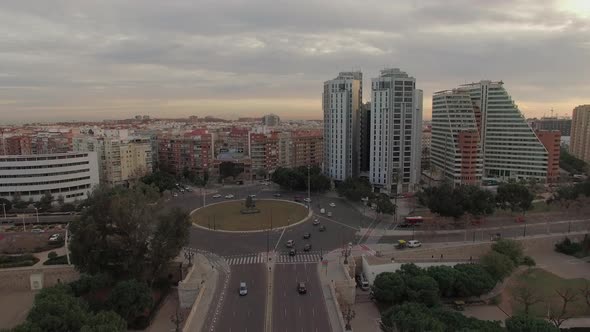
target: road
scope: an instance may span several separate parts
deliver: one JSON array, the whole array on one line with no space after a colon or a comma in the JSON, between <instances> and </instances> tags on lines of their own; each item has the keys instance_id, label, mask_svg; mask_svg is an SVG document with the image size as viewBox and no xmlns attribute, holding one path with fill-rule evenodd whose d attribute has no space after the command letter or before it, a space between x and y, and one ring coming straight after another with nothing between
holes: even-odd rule
<instances>
[{"instance_id":1,"label":"road","mask_svg":"<svg viewBox=\"0 0 590 332\"><path fill-rule=\"evenodd\" d=\"M266 278L266 264L234 265L231 270L231 275L221 315L219 317L219 321L216 326L216 331L237 332L253 332L264 331L265 320L266 297L268 284ZM244 296L239 295L238 290L240 282L246 282L248 290L248 294Z\"/></svg>"},{"instance_id":2,"label":"road","mask_svg":"<svg viewBox=\"0 0 590 332\"><path fill-rule=\"evenodd\" d=\"M272 332L318 332L331 331L320 283L316 264L276 264L274 270L274 287L272 308L273 308L272 319L273 325ZM307 290L307 294L299 294L297 291L297 283L302 281L306 283Z\"/></svg>"}]
</instances>

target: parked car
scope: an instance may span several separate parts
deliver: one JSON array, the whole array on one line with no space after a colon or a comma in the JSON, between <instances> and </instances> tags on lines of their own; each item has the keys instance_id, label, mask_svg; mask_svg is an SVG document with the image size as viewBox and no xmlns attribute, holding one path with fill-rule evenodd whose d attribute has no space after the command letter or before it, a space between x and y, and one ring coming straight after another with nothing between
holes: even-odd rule
<instances>
[{"instance_id":1,"label":"parked car","mask_svg":"<svg viewBox=\"0 0 590 332\"><path fill-rule=\"evenodd\" d=\"M299 282L297 286L297 290L299 294L305 294L307 292L306 285L304 282Z\"/></svg>"},{"instance_id":2,"label":"parked car","mask_svg":"<svg viewBox=\"0 0 590 332\"><path fill-rule=\"evenodd\" d=\"M321 232L324 232L326 230L326 226L325 225L321 225L319 228L320 233Z\"/></svg>"},{"instance_id":3,"label":"parked car","mask_svg":"<svg viewBox=\"0 0 590 332\"><path fill-rule=\"evenodd\" d=\"M417 240L409 240L407 243L407 247L412 248L416 248L421 246L421 242Z\"/></svg>"},{"instance_id":4,"label":"parked car","mask_svg":"<svg viewBox=\"0 0 590 332\"><path fill-rule=\"evenodd\" d=\"M248 292L246 282L240 282L239 290L239 294L240 296L244 296L247 295Z\"/></svg>"},{"instance_id":5,"label":"parked car","mask_svg":"<svg viewBox=\"0 0 590 332\"><path fill-rule=\"evenodd\" d=\"M318 218L315 218L313 222L313 225L316 226L320 224L320 222Z\"/></svg>"},{"instance_id":6,"label":"parked car","mask_svg":"<svg viewBox=\"0 0 590 332\"><path fill-rule=\"evenodd\" d=\"M229 194L225 196L226 199L230 199L234 198L234 195L233 194Z\"/></svg>"},{"instance_id":7,"label":"parked car","mask_svg":"<svg viewBox=\"0 0 590 332\"><path fill-rule=\"evenodd\" d=\"M369 283L366 277L361 273L362 274L357 274L355 277L356 283L357 281L357 286L361 288L362 290L366 291L370 289Z\"/></svg>"},{"instance_id":8,"label":"parked car","mask_svg":"<svg viewBox=\"0 0 590 332\"><path fill-rule=\"evenodd\" d=\"M286 243L286 245L288 248L292 248L294 245L294 240L288 240Z\"/></svg>"},{"instance_id":9,"label":"parked car","mask_svg":"<svg viewBox=\"0 0 590 332\"><path fill-rule=\"evenodd\" d=\"M34 228L30 231L33 233L44 233L45 231L44 229L38 228Z\"/></svg>"},{"instance_id":10,"label":"parked car","mask_svg":"<svg viewBox=\"0 0 590 332\"><path fill-rule=\"evenodd\" d=\"M310 239L311 235L311 233L304 233L303 238L304 239Z\"/></svg>"},{"instance_id":11,"label":"parked car","mask_svg":"<svg viewBox=\"0 0 590 332\"><path fill-rule=\"evenodd\" d=\"M290 248L289 255L290 256L295 256L296 254L296 249L292 248L291 250Z\"/></svg>"},{"instance_id":12,"label":"parked car","mask_svg":"<svg viewBox=\"0 0 590 332\"><path fill-rule=\"evenodd\" d=\"M62 234L56 233L50 236L48 240L49 240L49 242L55 243L59 242L63 240L63 238Z\"/></svg>"},{"instance_id":13,"label":"parked car","mask_svg":"<svg viewBox=\"0 0 590 332\"><path fill-rule=\"evenodd\" d=\"M220 198L223 196L220 194L216 194L211 197L215 198Z\"/></svg>"},{"instance_id":14,"label":"parked car","mask_svg":"<svg viewBox=\"0 0 590 332\"><path fill-rule=\"evenodd\" d=\"M312 247L311 244L307 244L305 245L303 250L306 252L310 251Z\"/></svg>"},{"instance_id":15,"label":"parked car","mask_svg":"<svg viewBox=\"0 0 590 332\"><path fill-rule=\"evenodd\" d=\"M336 206L335 203L333 203L333 202L328 205L331 207L335 207Z\"/></svg>"}]
</instances>

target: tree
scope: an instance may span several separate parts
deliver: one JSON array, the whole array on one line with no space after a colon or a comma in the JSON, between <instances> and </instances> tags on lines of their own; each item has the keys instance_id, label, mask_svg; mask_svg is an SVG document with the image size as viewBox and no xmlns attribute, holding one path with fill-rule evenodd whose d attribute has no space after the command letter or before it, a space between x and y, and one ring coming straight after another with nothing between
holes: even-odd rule
<instances>
[{"instance_id":1,"label":"tree","mask_svg":"<svg viewBox=\"0 0 590 332\"><path fill-rule=\"evenodd\" d=\"M396 210L396 206L393 204L388 196L384 194L381 194L377 197L376 202L377 207L376 211L379 213L387 214L392 215L394 214Z\"/></svg>"},{"instance_id":2,"label":"tree","mask_svg":"<svg viewBox=\"0 0 590 332\"><path fill-rule=\"evenodd\" d=\"M556 310L552 310L550 303L549 308L548 319L553 323L555 327L559 328L563 323L565 321L571 317L571 314L568 309L568 305L576 299L577 295L573 289L568 288L564 289L555 290L561 301L561 306Z\"/></svg>"},{"instance_id":3,"label":"tree","mask_svg":"<svg viewBox=\"0 0 590 332\"><path fill-rule=\"evenodd\" d=\"M409 302L392 307L381 314L381 329L385 332L391 332L395 331L402 332L426 331L433 332L441 332L445 331L445 325L434 317L433 317L428 309L425 305L411 302Z\"/></svg>"},{"instance_id":4,"label":"tree","mask_svg":"<svg viewBox=\"0 0 590 332\"><path fill-rule=\"evenodd\" d=\"M219 172L220 176L224 179L230 177L234 179L244 171L244 168L239 166L235 163L230 161L225 161L220 163L219 168Z\"/></svg>"},{"instance_id":5,"label":"tree","mask_svg":"<svg viewBox=\"0 0 590 332\"><path fill-rule=\"evenodd\" d=\"M102 311L94 315L89 318L85 325L81 328L80 332L123 332L127 331L127 322L120 316L116 313L112 311Z\"/></svg>"},{"instance_id":6,"label":"tree","mask_svg":"<svg viewBox=\"0 0 590 332\"><path fill-rule=\"evenodd\" d=\"M512 272L514 268L514 264L512 260L507 256L503 254L496 251L491 251L485 255L481 257L480 262L492 277L496 280L502 281L507 276Z\"/></svg>"},{"instance_id":7,"label":"tree","mask_svg":"<svg viewBox=\"0 0 590 332\"><path fill-rule=\"evenodd\" d=\"M107 303L110 308L128 322L129 322L141 315L152 306L153 301L149 287L145 283L133 280L122 281L116 284L109 296Z\"/></svg>"},{"instance_id":8,"label":"tree","mask_svg":"<svg viewBox=\"0 0 590 332\"><path fill-rule=\"evenodd\" d=\"M383 303L390 304L394 304L401 303L406 300L406 287L405 281L400 274L391 272L384 272L377 275L373 284L372 289L376 300Z\"/></svg>"},{"instance_id":9,"label":"tree","mask_svg":"<svg viewBox=\"0 0 590 332\"><path fill-rule=\"evenodd\" d=\"M151 276L150 285L155 280L166 267L168 263L176 257L182 248L187 244L190 231L190 219L187 213L177 208L171 210L167 215L160 216L156 229L150 244L150 251L149 262L151 266Z\"/></svg>"},{"instance_id":10,"label":"tree","mask_svg":"<svg viewBox=\"0 0 590 332\"><path fill-rule=\"evenodd\" d=\"M509 318L505 320L506 330L509 332L559 332L559 329L554 326L550 323L542 319L537 318L526 314L522 315L516 315Z\"/></svg>"},{"instance_id":11,"label":"tree","mask_svg":"<svg viewBox=\"0 0 590 332\"><path fill-rule=\"evenodd\" d=\"M560 155L559 166L565 170L570 173L585 173L588 171L588 167L587 163L580 159L574 156L567 151L567 149L562 148L560 151Z\"/></svg>"},{"instance_id":12,"label":"tree","mask_svg":"<svg viewBox=\"0 0 590 332\"><path fill-rule=\"evenodd\" d=\"M517 183L503 183L499 185L497 191L496 200L501 209L509 209L514 212L517 211L524 213L532 207L532 202L534 198L534 194L524 185Z\"/></svg>"},{"instance_id":13,"label":"tree","mask_svg":"<svg viewBox=\"0 0 590 332\"><path fill-rule=\"evenodd\" d=\"M590 307L590 281L586 280L585 281L584 287L580 289L581 293L581 295L584 299L585 303Z\"/></svg>"},{"instance_id":14,"label":"tree","mask_svg":"<svg viewBox=\"0 0 590 332\"><path fill-rule=\"evenodd\" d=\"M159 207L153 203L159 196L155 188L144 184L139 184L129 189L117 188L112 190L102 187L98 188L91 194L88 207L81 216L70 224L71 237L70 248L72 261L81 272L92 274L104 272L116 279L132 277L142 280L146 278L150 280L156 276L145 273L153 273L161 267L163 258L170 257L171 253L185 243L189 227L186 215L174 210L157 213Z\"/></svg>"},{"instance_id":15,"label":"tree","mask_svg":"<svg viewBox=\"0 0 590 332\"><path fill-rule=\"evenodd\" d=\"M528 315L530 312L530 307L534 305L543 301L543 298L534 292L533 288L524 283L520 283L514 287L514 297L513 295L514 300L522 304L524 308L523 310L525 315Z\"/></svg>"},{"instance_id":16,"label":"tree","mask_svg":"<svg viewBox=\"0 0 590 332\"><path fill-rule=\"evenodd\" d=\"M46 191L37 204L39 209L43 211L46 211L51 209L53 200L54 200L53 197L49 191Z\"/></svg>"},{"instance_id":17,"label":"tree","mask_svg":"<svg viewBox=\"0 0 590 332\"><path fill-rule=\"evenodd\" d=\"M89 315L87 304L79 298L74 297L70 287L64 284L57 286L43 289L36 295L34 304L27 316L27 321L32 325L38 327L41 331L48 332L79 331L88 319Z\"/></svg>"},{"instance_id":18,"label":"tree","mask_svg":"<svg viewBox=\"0 0 590 332\"><path fill-rule=\"evenodd\" d=\"M451 217L458 220L465 212L463 204L464 199L462 190L455 190L451 183L446 182L437 187L429 187L422 190L418 195L419 203L428 207L432 212L444 217Z\"/></svg>"},{"instance_id":19,"label":"tree","mask_svg":"<svg viewBox=\"0 0 590 332\"><path fill-rule=\"evenodd\" d=\"M57 201L58 204L61 208L64 205L65 201L65 200L64 196L60 194L59 196L58 194Z\"/></svg>"},{"instance_id":20,"label":"tree","mask_svg":"<svg viewBox=\"0 0 590 332\"><path fill-rule=\"evenodd\" d=\"M469 297L470 296L479 296L488 292L495 286L496 282L483 266L479 264L458 264L453 267L458 271L455 286L455 291L457 296Z\"/></svg>"},{"instance_id":21,"label":"tree","mask_svg":"<svg viewBox=\"0 0 590 332\"><path fill-rule=\"evenodd\" d=\"M366 178L359 178L347 177L343 182L338 185L337 190L339 195L348 199L348 200L357 202L366 197L372 198L373 196L371 184L369 182Z\"/></svg>"},{"instance_id":22,"label":"tree","mask_svg":"<svg viewBox=\"0 0 590 332\"><path fill-rule=\"evenodd\" d=\"M21 196L22 195L18 192L13 195L12 206L17 209L23 209L28 207L29 203L22 200Z\"/></svg>"},{"instance_id":23,"label":"tree","mask_svg":"<svg viewBox=\"0 0 590 332\"><path fill-rule=\"evenodd\" d=\"M523 251L522 244L518 241L507 239L501 239L492 245L492 250L506 256L512 260L515 266L517 266L521 263L523 256Z\"/></svg>"},{"instance_id":24,"label":"tree","mask_svg":"<svg viewBox=\"0 0 590 332\"><path fill-rule=\"evenodd\" d=\"M267 170L263 168L260 168L256 170L255 173L258 179L267 179L265 178L269 175L268 174Z\"/></svg>"},{"instance_id":25,"label":"tree","mask_svg":"<svg viewBox=\"0 0 590 332\"><path fill-rule=\"evenodd\" d=\"M307 190L308 180L308 170L309 172L310 191L323 192L329 190L331 185L330 179L321 173L321 169L318 167L310 167L309 169L305 166L292 169L280 167L275 170L271 176L271 180L279 185L283 188L290 190Z\"/></svg>"},{"instance_id":26,"label":"tree","mask_svg":"<svg viewBox=\"0 0 590 332\"><path fill-rule=\"evenodd\" d=\"M447 297L453 296L454 288L458 273L458 271L452 267L448 266L440 265L428 267L426 273L435 280L438 284L439 290L441 295Z\"/></svg>"},{"instance_id":27,"label":"tree","mask_svg":"<svg viewBox=\"0 0 590 332\"><path fill-rule=\"evenodd\" d=\"M4 198L0 198L0 205L1 207L4 203L3 209L5 210L0 210L0 213L2 213L5 211L7 212L11 210L12 208L12 202Z\"/></svg>"},{"instance_id":28,"label":"tree","mask_svg":"<svg viewBox=\"0 0 590 332\"><path fill-rule=\"evenodd\" d=\"M173 190L176 186L176 179L171 175L167 173L161 171L157 171L152 173L141 178L141 182L148 185L152 185L157 188L159 192L163 192L167 190Z\"/></svg>"},{"instance_id":29,"label":"tree","mask_svg":"<svg viewBox=\"0 0 590 332\"><path fill-rule=\"evenodd\" d=\"M468 213L476 217L480 217L486 215L490 215L494 213L496 203L494 194L488 190L472 185L464 185L457 188L460 193L456 194L456 197L462 197L463 210Z\"/></svg>"},{"instance_id":30,"label":"tree","mask_svg":"<svg viewBox=\"0 0 590 332\"><path fill-rule=\"evenodd\" d=\"M419 275L421 276L412 277L405 280L408 286L407 295L409 301L412 301L425 304L426 306L431 307L436 305L440 303L439 287L435 279L427 275Z\"/></svg>"}]
</instances>

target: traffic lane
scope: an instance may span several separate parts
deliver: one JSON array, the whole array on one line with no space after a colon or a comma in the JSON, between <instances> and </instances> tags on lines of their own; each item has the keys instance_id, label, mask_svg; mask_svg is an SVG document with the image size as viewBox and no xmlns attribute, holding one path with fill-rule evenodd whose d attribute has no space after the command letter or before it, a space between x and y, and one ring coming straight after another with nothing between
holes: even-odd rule
<instances>
[{"instance_id":1,"label":"traffic lane","mask_svg":"<svg viewBox=\"0 0 590 332\"><path fill-rule=\"evenodd\" d=\"M346 225L357 229L360 227L367 227L372 223L374 219L367 217L353 206L346 200L337 198L317 196L312 198L312 207L317 214L334 220ZM321 215L321 208L325 209L325 213ZM332 213L332 217L327 217L329 211ZM334 203L334 207L329 206Z\"/></svg>"},{"instance_id":2,"label":"traffic lane","mask_svg":"<svg viewBox=\"0 0 590 332\"><path fill-rule=\"evenodd\" d=\"M280 243L276 244L277 250L285 250L287 240L295 240L295 247L298 252L303 252L304 245L308 243L312 244L312 250L318 250L329 251L333 249L341 247L350 242L355 242L357 235L357 231L348 227L324 219L318 218L321 224L314 227L313 223L314 218L294 227L285 229L284 233L280 239ZM305 233L310 233L311 239L303 239ZM319 232L320 226L321 225L325 226L325 231Z\"/></svg>"},{"instance_id":3,"label":"traffic lane","mask_svg":"<svg viewBox=\"0 0 590 332\"><path fill-rule=\"evenodd\" d=\"M273 331L278 332L318 332L331 331L319 278L316 264L278 264L274 266L273 311ZM299 294L297 290L297 282L306 282L307 294Z\"/></svg>"},{"instance_id":4,"label":"traffic lane","mask_svg":"<svg viewBox=\"0 0 590 332\"><path fill-rule=\"evenodd\" d=\"M231 269L231 277L221 313L219 316L219 321L216 326L216 331L231 332L249 332L264 331L266 307L267 281L267 273L265 264L251 264L247 265L234 265ZM239 296L239 288L240 282L246 282L248 294L244 296Z\"/></svg>"},{"instance_id":5,"label":"traffic lane","mask_svg":"<svg viewBox=\"0 0 590 332\"><path fill-rule=\"evenodd\" d=\"M191 227L189 242L192 248L205 250L223 256L242 254L255 254L267 251L267 232L247 233L232 233L211 231L197 227ZM280 231L276 230L268 233L270 251L274 248L274 245L278 240L280 236Z\"/></svg>"}]
</instances>

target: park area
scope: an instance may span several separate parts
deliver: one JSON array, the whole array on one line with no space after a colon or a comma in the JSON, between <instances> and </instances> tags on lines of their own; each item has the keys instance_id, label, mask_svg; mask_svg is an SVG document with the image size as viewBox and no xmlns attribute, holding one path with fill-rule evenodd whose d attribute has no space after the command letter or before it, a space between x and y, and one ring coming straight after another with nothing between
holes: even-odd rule
<instances>
[{"instance_id":1,"label":"park area","mask_svg":"<svg viewBox=\"0 0 590 332\"><path fill-rule=\"evenodd\" d=\"M255 200L256 208L261 212L244 214L242 211L245 207L245 201L230 201L213 204L197 210L191 216L193 222L200 226L214 230L239 231L252 231L270 229L272 221L272 228L289 226L302 220L308 215L308 211L306 207L300 204L292 202L279 200Z\"/></svg>"}]
</instances>

